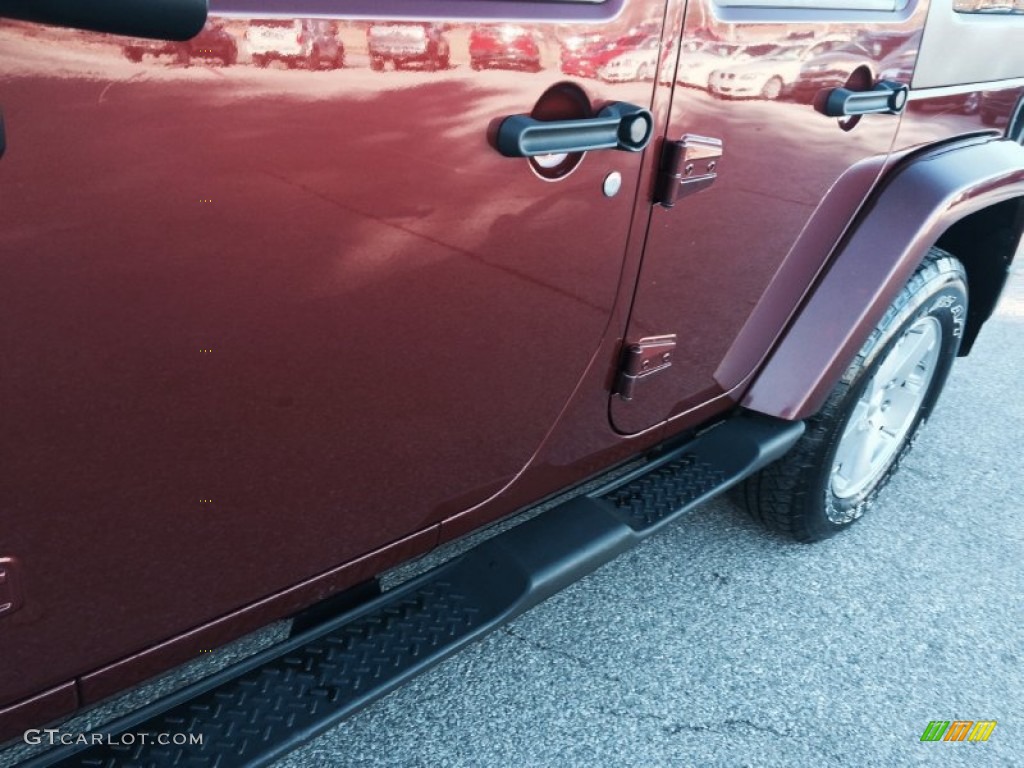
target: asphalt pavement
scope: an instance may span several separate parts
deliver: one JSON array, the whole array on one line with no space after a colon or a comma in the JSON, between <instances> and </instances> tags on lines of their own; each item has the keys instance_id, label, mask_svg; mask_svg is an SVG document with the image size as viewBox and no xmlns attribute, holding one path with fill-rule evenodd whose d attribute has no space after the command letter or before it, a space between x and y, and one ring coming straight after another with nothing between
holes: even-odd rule
<instances>
[{"instance_id":1,"label":"asphalt pavement","mask_svg":"<svg viewBox=\"0 0 1024 768\"><path fill-rule=\"evenodd\" d=\"M938 408L903 468L874 509L848 532L821 544L801 545L764 531L729 500L710 502L664 532L290 755L277 768L340 766L1024 766L1024 542L1020 498L1024 420L1024 274L1017 274L971 356L957 363ZM997 720L987 743L920 741L930 720Z\"/></svg>"}]
</instances>

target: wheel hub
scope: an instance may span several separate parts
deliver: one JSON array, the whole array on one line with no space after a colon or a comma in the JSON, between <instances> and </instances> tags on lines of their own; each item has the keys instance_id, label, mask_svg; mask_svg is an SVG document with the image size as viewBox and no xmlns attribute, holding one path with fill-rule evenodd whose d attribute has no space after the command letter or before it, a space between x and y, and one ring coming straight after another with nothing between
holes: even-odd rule
<instances>
[{"instance_id":1,"label":"wheel hub","mask_svg":"<svg viewBox=\"0 0 1024 768\"><path fill-rule=\"evenodd\" d=\"M941 346L942 328L937 318L927 315L918 319L894 344L867 383L847 422L837 448L832 468L830 485L833 495L841 499L854 498L871 488L885 472L906 440L924 401L936 369Z\"/></svg>"}]
</instances>

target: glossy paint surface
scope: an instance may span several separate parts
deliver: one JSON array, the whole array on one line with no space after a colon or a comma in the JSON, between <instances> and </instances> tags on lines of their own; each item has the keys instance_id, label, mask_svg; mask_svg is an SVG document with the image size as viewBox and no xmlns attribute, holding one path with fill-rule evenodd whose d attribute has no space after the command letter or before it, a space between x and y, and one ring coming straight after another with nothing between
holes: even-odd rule
<instances>
[{"instance_id":1,"label":"glossy paint surface","mask_svg":"<svg viewBox=\"0 0 1024 768\"><path fill-rule=\"evenodd\" d=\"M876 326L899 291L943 232L958 219L1001 201L1024 198L1024 149L1018 143L981 136L964 140L959 151L934 150L901 167L875 201L877 226L858 229L844 246L752 388L747 393L743 404L756 410L794 419L806 418L817 411L871 330ZM1017 239L1004 243L1008 253L991 252L991 256L1009 263L1018 246Z\"/></svg>"},{"instance_id":2,"label":"glossy paint surface","mask_svg":"<svg viewBox=\"0 0 1024 768\"><path fill-rule=\"evenodd\" d=\"M846 85L857 70L870 71L866 81L873 84L889 54L912 39L924 15L920 12L901 23L864 22L841 25L810 21L788 25L786 36L762 24L727 24L717 19L709 3L690 2L683 31L683 44L667 137L671 142L689 134L720 139L724 147L712 188L682 199L671 210L656 206L652 210L645 255L628 334L629 339L673 333L685 340L671 369L639 385L645 391L629 403L613 396L610 407L616 428L634 433L735 389L751 374L770 345L769 335L735 353L732 349L794 244L838 179L852 166L869 158L885 159L901 121L898 115L868 115L850 130L816 111L811 103L818 92ZM863 175L858 190L846 189L846 206L856 206L870 190L875 177Z\"/></svg>"},{"instance_id":3,"label":"glossy paint surface","mask_svg":"<svg viewBox=\"0 0 1024 768\"><path fill-rule=\"evenodd\" d=\"M501 157L487 142L493 123L508 115L529 112L561 74L562 29L522 25L509 45L539 51L542 73L496 56L482 72L474 69L469 45L480 25L334 20L345 63L315 55L308 24L213 16L237 44L237 62L225 65L182 46L139 54L139 42L10 22L0 30L0 93L9 144L0 169L0 226L5 278L0 282L2 382L5 549L24 563L25 605L7 618L0 640L0 702L12 701L158 643L484 501L521 472L543 440L602 341L618 291L641 154L596 153L558 184L540 180L525 161ZM579 86L595 110L607 100L650 104L651 82L605 84L597 79ZM641 21L658 26L660 10L639 5L600 31L616 39ZM386 38L407 53L371 69L371 40ZM602 181L613 170L623 176L623 195L605 197ZM442 41L450 53L447 63L413 55Z\"/></svg>"},{"instance_id":4,"label":"glossy paint surface","mask_svg":"<svg viewBox=\"0 0 1024 768\"><path fill-rule=\"evenodd\" d=\"M0 167L0 398L5 432L0 448L1 557L18 558L24 606L0 621L0 706L79 678L78 690L92 702L195 651L288 612L622 462L665 437L698 426L735 405L886 164L889 154L1006 122L1012 93L915 101L903 117L873 114L847 132L807 101L863 71L909 83L924 6L904 20L864 23L726 24L711 5L684 2L627 2L613 22L351 18L320 1L317 18L272 18L276 4L217 3L205 33L186 44L163 44L13 23L0 24L0 101L8 142ZM526 112L544 120L583 118L615 100L652 108L657 138L646 153L594 152L558 181L543 180L527 160L501 157L490 143L501 118ZM714 186L666 210L651 205L662 141L690 133L724 139L725 151ZM665 333L679 334L677 363L627 403L611 394L623 341ZM594 7L538 2L519 6L566 14L594 15ZM623 177L619 194L605 196L605 180L613 171Z\"/></svg>"}]
</instances>

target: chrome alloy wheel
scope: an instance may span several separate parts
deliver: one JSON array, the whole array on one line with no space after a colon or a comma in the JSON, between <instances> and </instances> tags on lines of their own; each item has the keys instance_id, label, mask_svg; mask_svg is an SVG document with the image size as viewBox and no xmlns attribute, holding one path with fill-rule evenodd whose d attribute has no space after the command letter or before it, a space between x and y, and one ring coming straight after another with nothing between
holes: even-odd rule
<instances>
[{"instance_id":1,"label":"chrome alloy wheel","mask_svg":"<svg viewBox=\"0 0 1024 768\"><path fill-rule=\"evenodd\" d=\"M934 316L926 315L918 319L892 347L865 387L847 423L837 447L830 480L831 494L840 499L850 499L870 489L883 474L899 451L912 427L923 403L936 370L942 344L942 326Z\"/></svg>"}]
</instances>

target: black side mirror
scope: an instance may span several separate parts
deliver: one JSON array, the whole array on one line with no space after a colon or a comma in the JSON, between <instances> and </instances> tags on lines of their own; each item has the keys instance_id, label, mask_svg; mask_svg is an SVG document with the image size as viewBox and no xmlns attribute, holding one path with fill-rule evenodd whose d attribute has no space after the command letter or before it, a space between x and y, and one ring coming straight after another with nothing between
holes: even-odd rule
<instances>
[{"instance_id":1,"label":"black side mirror","mask_svg":"<svg viewBox=\"0 0 1024 768\"><path fill-rule=\"evenodd\" d=\"M0 0L0 16L34 22L128 36L183 41L195 36L205 24L208 11L207 0Z\"/></svg>"}]
</instances>

